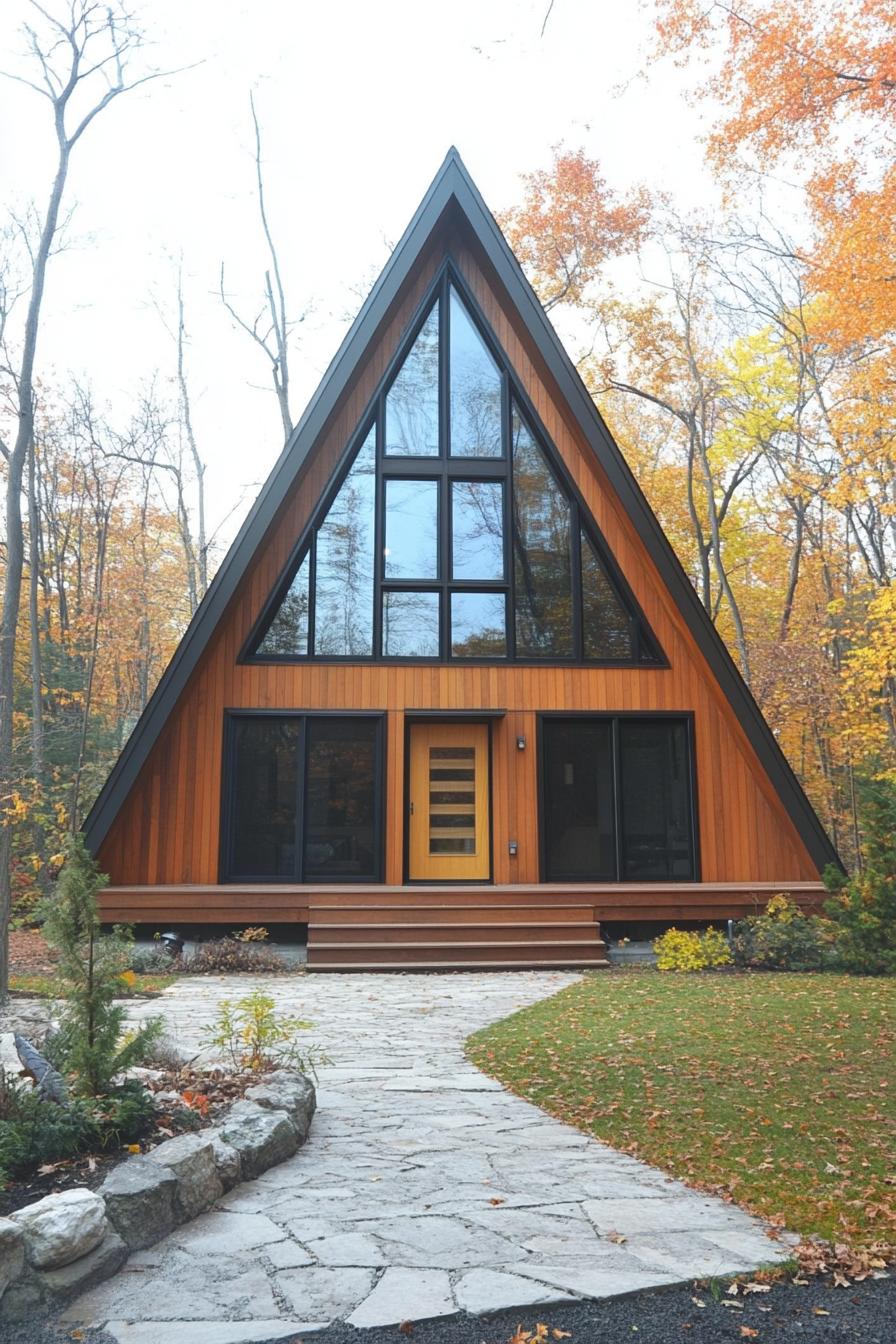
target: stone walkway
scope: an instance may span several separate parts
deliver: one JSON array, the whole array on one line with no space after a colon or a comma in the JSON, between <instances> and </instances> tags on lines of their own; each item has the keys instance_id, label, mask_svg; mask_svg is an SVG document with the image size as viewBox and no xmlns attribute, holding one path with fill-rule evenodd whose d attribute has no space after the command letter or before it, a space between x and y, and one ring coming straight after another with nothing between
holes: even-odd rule
<instances>
[{"instance_id":1,"label":"stone walkway","mask_svg":"<svg viewBox=\"0 0 896 1344\"><path fill-rule=\"evenodd\" d=\"M238 1344L308 1333L339 1319L365 1326L618 1294L694 1278L744 1271L786 1256L789 1248L768 1238L761 1223L718 1199L706 1197L548 1117L477 1071L462 1055L467 1034L576 981L572 973L533 972L521 974L295 976L263 979L281 1010L314 1020L313 1037L334 1061L321 1072L318 1110L308 1142L295 1158L225 1196L217 1207L147 1251L134 1253L118 1276L81 1297L65 1313L66 1324L103 1324L121 1344ZM181 980L158 1001L138 1005L134 1017L162 1010L180 1047L194 1050L218 1000L247 992L246 978Z\"/></svg>"}]
</instances>

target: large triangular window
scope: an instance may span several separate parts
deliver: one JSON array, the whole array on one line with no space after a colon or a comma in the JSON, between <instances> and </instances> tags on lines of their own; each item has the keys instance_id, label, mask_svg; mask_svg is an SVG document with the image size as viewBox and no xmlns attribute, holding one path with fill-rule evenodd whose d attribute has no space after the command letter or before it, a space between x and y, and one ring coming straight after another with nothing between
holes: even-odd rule
<instances>
[{"instance_id":1,"label":"large triangular window","mask_svg":"<svg viewBox=\"0 0 896 1344\"><path fill-rule=\"evenodd\" d=\"M246 652L252 657L279 662L300 659L399 659L656 664L664 658L631 593L503 357L495 339L460 280L446 266L375 397L338 476L264 610Z\"/></svg>"}]
</instances>

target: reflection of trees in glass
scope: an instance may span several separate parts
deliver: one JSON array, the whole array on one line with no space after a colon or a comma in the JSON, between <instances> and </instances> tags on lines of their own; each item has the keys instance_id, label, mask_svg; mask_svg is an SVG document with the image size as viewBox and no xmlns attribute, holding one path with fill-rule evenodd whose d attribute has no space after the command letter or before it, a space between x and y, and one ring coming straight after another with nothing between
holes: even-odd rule
<instances>
[{"instance_id":1,"label":"reflection of trees in glass","mask_svg":"<svg viewBox=\"0 0 896 1344\"><path fill-rule=\"evenodd\" d=\"M373 832L375 809L376 730L374 723L356 722L338 724L309 721L305 807L305 876L348 873L358 876L374 876Z\"/></svg>"},{"instance_id":2,"label":"reflection of trees in glass","mask_svg":"<svg viewBox=\"0 0 896 1344\"><path fill-rule=\"evenodd\" d=\"M233 782L235 794L232 869L234 875L263 876L292 876L295 864L295 837L297 770L297 754L300 730L297 723L289 720L259 718L238 720L234 729Z\"/></svg>"},{"instance_id":3,"label":"reflection of trees in glass","mask_svg":"<svg viewBox=\"0 0 896 1344\"><path fill-rule=\"evenodd\" d=\"M633 654L631 622L613 584L587 535L581 532L582 591L584 651L586 658L631 660Z\"/></svg>"},{"instance_id":4,"label":"reflection of trees in glass","mask_svg":"<svg viewBox=\"0 0 896 1344\"><path fill-rule=\"evenodd\" d=\"M438 577L438 482L434 480L393 480L385 482L385 576L391 579L434 579Z\"/></svg>"},{"instance_id":5,"label":"reflection of trees in glass","mask_svg":"<svg viewBox=\"0 0 896 1344\"><path fill-rule=\"evenodd\" d=\"M371 656L373 648L374 513L375 509L375 428L371 429L317 534L316 551L315 618L315 654L335 656Z\"/></svg>"},{"instance_id":6,"label":"reflection of trees in glass","mask_svg":"<svg viewBox=\"0 0 896 1344\"><path fill-rule=\"evenodd\" d=\"M452 577L456 579L500 579L504 577L503 538L503 483L494 481L457 481L452 483Z\"/></svg>"},{"instance_id":7,"label":"reflection of trees in glass","mask_svg":"<svg viewBox=\"0 0 896 1344\"><path fill-rule=\"evenodd\" d=\"M385 452L390 455L403 456L437 456L439 452L439 331L438 308L436 304L423 326L392 385L386 399Z\"/></svg>"},{"instance_id":8,"label":"reflection of trees in glass","mask_svg":"<svg viewBox=\"0 0 896 1344\"><path fill-rule=\"evenodd\" d=\"M453 657L506 657L506 595L502 592L454 592L451 598L451 646Z\"/></svg>"},{"instance_id":9,"label":"reflection of trees in glass","mask_svg":"<svg viewBox=\"0 0 896 1344\"><path fill-rule=\"evenodd\" d=\"M450 304L450 452L452 456L477 457L500 457L502 452L501 429L502 414L501 373L460 300L452 288Z\"/></svg>"},{"instance_id":10,"label":"reflection of trees in glass","mask_svg":"<svg viewBox=\"0 0 896 1344\"><path fill-rule=\"evenodd\" d=\"M286 594L271 621L267 631L257 650L260 655L306 655L308 651L308 639L310 555L306 553Z\"/></svg>"},{"instance_id":11,"label":"reflection of trees in glass","mask_svg":"<svg viewBox=\"0 0 896 1344\"><path fill-rule=\"evenodd\" d=\"M383 655L391 657L423 657L438 658L440 653L439 610L439 593L421 591L417 592L386 592L383 596L382 635Z\"/></svg>"},{"instance_id":12,"label":"reflection of trees in glass","mask_svg":"<svg viewBox=\"0 0 896 1344\"><path fill-rule=\"evenodd\" d=\"M573 656L570 502L551 472L544 455L514 405L512 432L513 471L513 515L512 538L516 592L516 649L523 656Z\"/></svg>"}]
</instances>

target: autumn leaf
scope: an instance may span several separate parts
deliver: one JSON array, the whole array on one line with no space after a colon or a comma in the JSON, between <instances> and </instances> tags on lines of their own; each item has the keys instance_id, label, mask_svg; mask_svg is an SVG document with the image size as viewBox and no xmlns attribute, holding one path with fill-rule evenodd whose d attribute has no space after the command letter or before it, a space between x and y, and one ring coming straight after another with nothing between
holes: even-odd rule
<instances>
[{"instance_id":1,"label":"autumn leaf","mask_svg":"<svg viewBox=\"0 0 896 1344\"><path fill-rule=\"evenodd\" d=\"M760 1335L758 1330L745 1325L740 1327L740 1336L746 1338L756 1338Z\"/></svg>"}]
</instances>

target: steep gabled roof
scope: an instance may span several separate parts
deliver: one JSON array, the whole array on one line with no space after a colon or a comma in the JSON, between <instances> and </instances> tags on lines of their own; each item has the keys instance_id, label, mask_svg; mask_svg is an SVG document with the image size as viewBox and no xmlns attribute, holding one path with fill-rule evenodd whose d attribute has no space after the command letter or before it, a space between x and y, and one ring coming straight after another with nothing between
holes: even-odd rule
<instances>
[{"instance_id":1,"label":"steep gabled roof","mask_svg":"<svg viewBox=\"0 0 896 1344\"><path fill-rule=\"evenodd\" d=\"M490 263L619 498L802 839L819 870L840 859L676 555L516 259L457 153L451 148L408 227L360 311L254 503L85 822L87 845L96 852L142 768L305 460L343 396L360 361L416 265L441 217L452 206L459 211Z\"/></svg>"}]
</instances>

